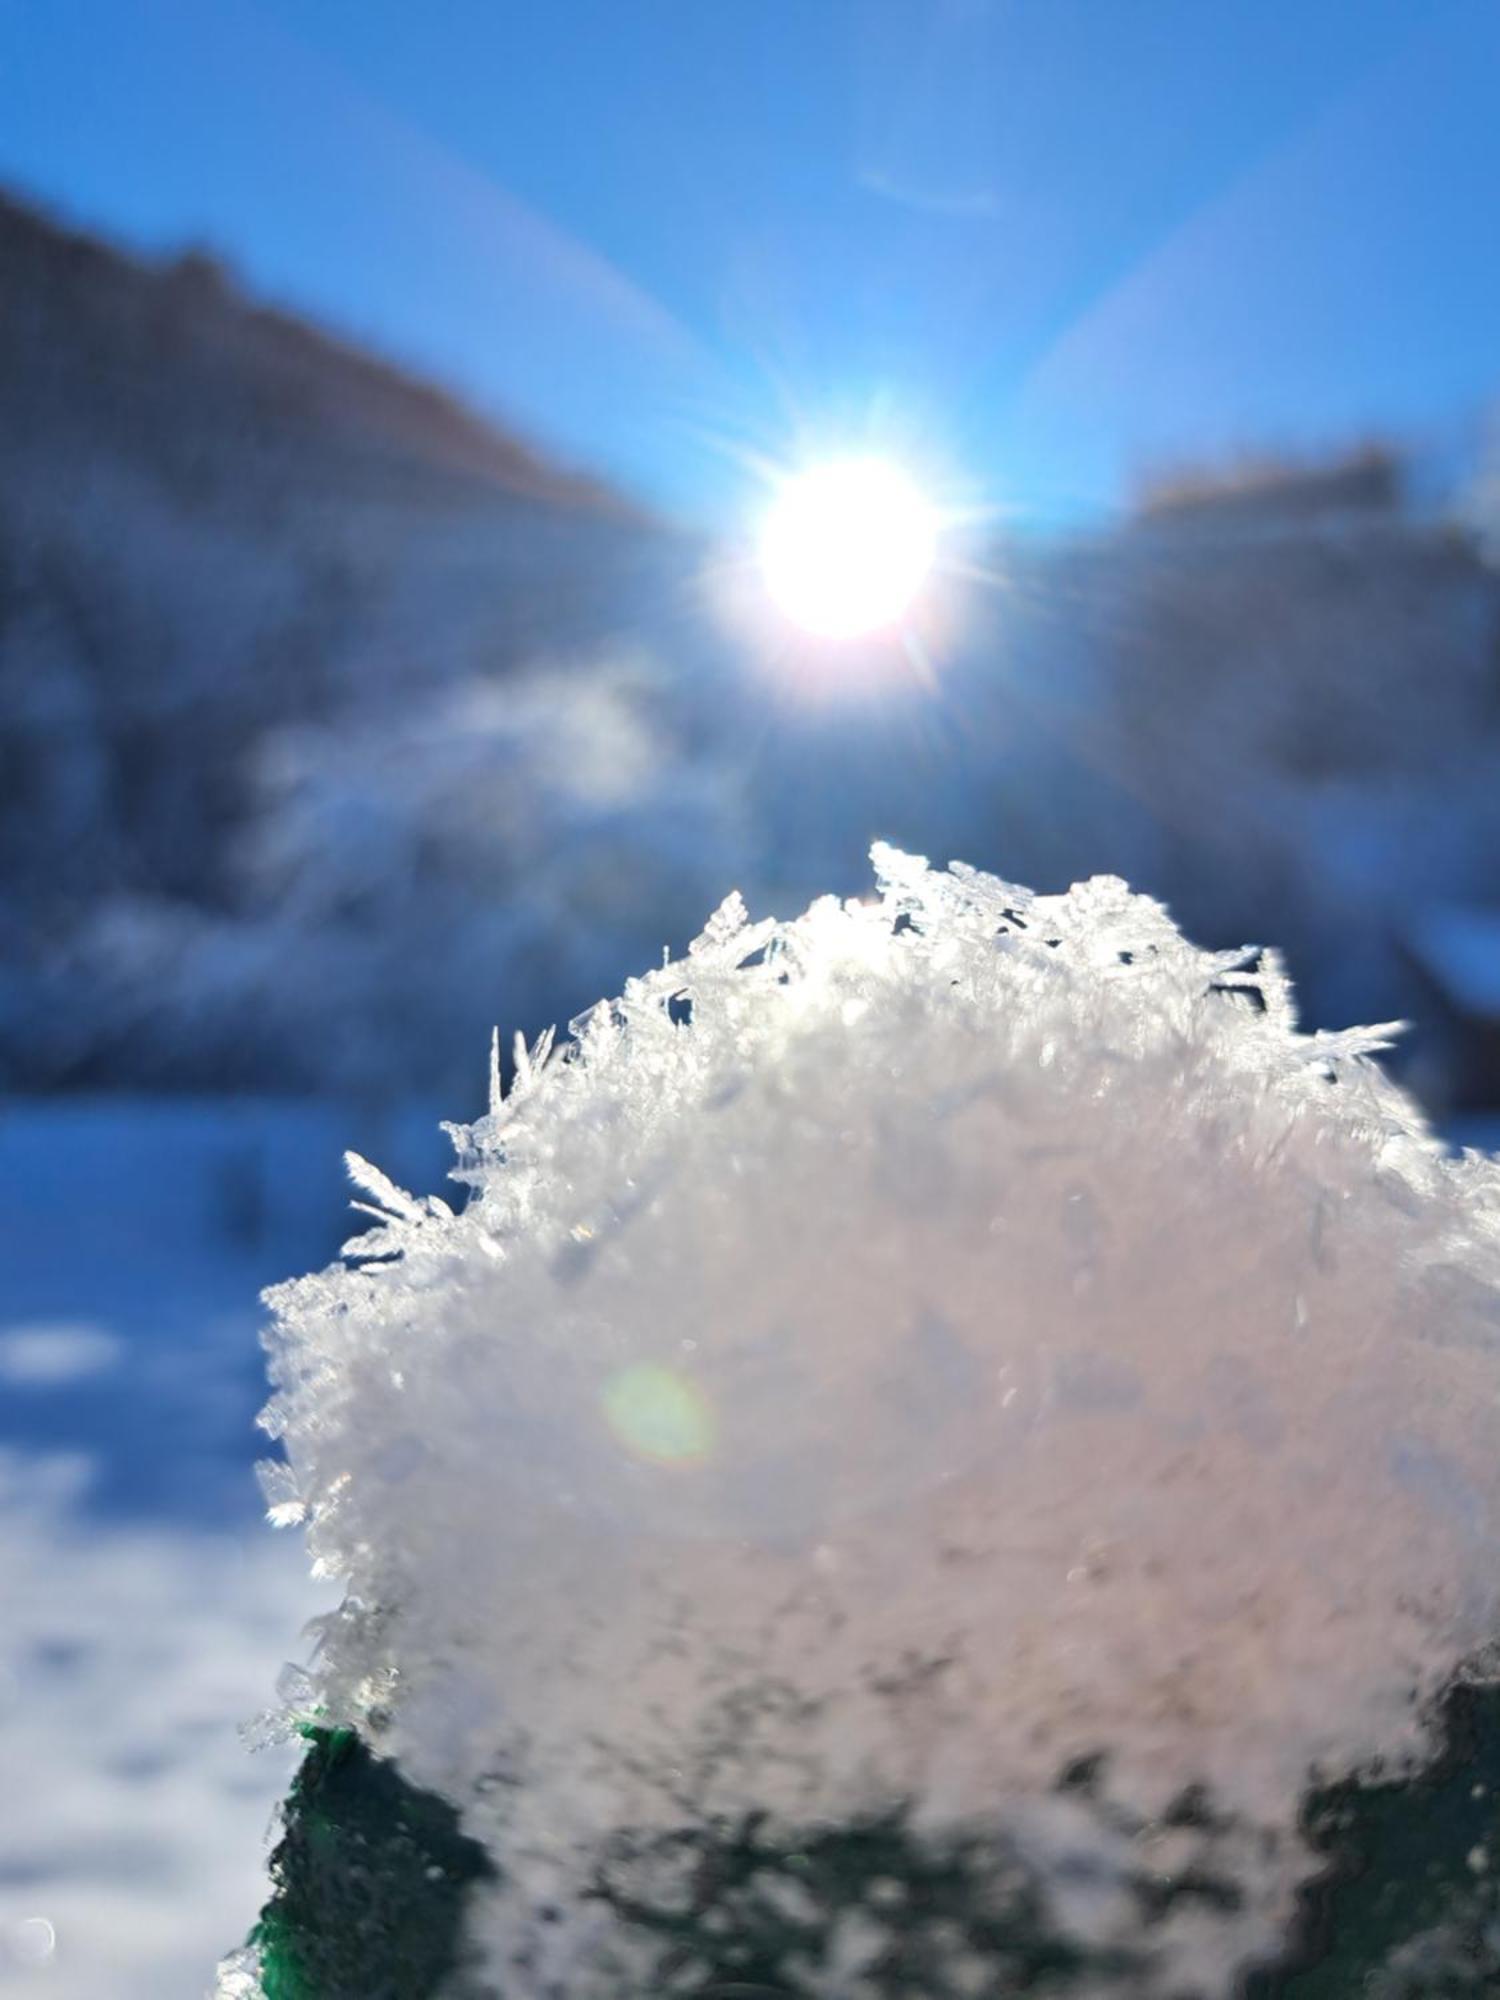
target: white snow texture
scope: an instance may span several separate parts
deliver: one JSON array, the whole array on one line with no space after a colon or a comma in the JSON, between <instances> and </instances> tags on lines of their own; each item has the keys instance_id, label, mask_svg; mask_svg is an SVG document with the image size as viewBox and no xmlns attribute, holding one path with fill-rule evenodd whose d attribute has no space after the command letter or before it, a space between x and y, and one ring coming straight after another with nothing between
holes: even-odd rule
<instances>
[{"instance_id":1,"label":"white snow texture","mask_svg":"<svg viewBox=\"0 0 1500 2000\"><path fill-rule=\"evenodd\" d=\"M1500 1491L1500 1167L1476 1153L1450 1159L1371 1056L1385 1032L1302 1035L1275 956L1199 951L1154 903L1103 877L1046 898L956 865L945 873L881 845L875 900L817 902L796 921L751 923L731 896L692 948L580 1020L562 1051L519 1050L513 1089L455 1137L467 1204L414 1199L352 1160L376 1221L343 1264L273 1291L272 1517L304 1521L317 1571L348 1584L299 1700L354 1723L417 1784L446 1793L503 1869L472 1917L489 1984L512 2000L699 1991L614 1904L580 1896L620 1839L757 1822L786 1841L900 1811L919 1845L998 1830L1056 1930L1089 1951L1141 1953L1138 1977L1111 1976L1108 1993L1227 1992L1236 1968L1275 1948L1312 1863L1295 1821L1310 1776L1424 1756L1421 1705L1500 1631L1494 1540ZM899 1887L810 1943L798 1989L848 2000L868 1995ZM1165 1879L1198 1865L1235 1884L1239 1899L1180 1898L1145 1927L1129 1882L1144 1867ZM953 1993L990 1991L971 1935L928 1941ZM1058 1789L1059 1773L1103 1752L1095 1783ZM1190 1786L1212 1811L1169 1814Z\"/></svg>"}]
</instances>

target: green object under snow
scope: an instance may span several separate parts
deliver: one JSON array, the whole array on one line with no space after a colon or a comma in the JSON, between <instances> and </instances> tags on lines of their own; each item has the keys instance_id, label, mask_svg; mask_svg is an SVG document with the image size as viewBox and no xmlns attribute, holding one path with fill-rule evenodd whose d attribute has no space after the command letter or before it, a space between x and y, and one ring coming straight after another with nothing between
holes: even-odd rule
<instances>
[{"instance_id":1,"label":"green object under snow","mask_svg":"<svg viewBox=\"0 0 1500 2000\"><path fill-rule=\"evenodd\" d=\"M666 1905L634 1891L638 1868L663 1842L612 1841L592 1892L625 1922L660 1939L662 1992L695 2000L808 2000L799 1967L815 1963L838 1921L874 1895L896 1940L875 1984L883 2000L947 2000L923 1942L938 1927L964 1929L975 1956L995 1969L983 2000L1142 1988L1153 1925L1174 1901L1232 1902L1234 1882L1200 1872L1176 1881L1143 1874L1133 1887L1141 1913L1141 1953L1091 1954L1048 1926L1044 1894L1003 1837L978 1835L937 1845L916 1839L899 1813L851 1828L822 1830L790 1845L752 1816L737 1824L690 1827L673 1836L695 1889L688 1902ZM1283 1964L1253 1973L1242 1988L1247 2000L1478 2000L1500 1991L1500 1794L1500 1689L1459 1687L1444 1704L1445 1755L1422 1777L1354 1780L1311 1794L1304 1824L1311 1844L1329 1860L1329 1873L1306 1897L1297 1939ZM272 1863L274 1891L254 1934L266 2000L506 2000L475 1974L465 1945L469 1892L497 1875L482 1847L462 1834L452 1805L407 1783L394 1764L373 1754L352 1730L311 1727ZM1071 1768L1059 1782L1112 1813L1105 1758ZM1176 1808L1186 1818L1212 1816L1207 1801L1189 1795ZM910 1922L891 1924L891 1899L904 1903Z\"/></svg>"}]
</instances>

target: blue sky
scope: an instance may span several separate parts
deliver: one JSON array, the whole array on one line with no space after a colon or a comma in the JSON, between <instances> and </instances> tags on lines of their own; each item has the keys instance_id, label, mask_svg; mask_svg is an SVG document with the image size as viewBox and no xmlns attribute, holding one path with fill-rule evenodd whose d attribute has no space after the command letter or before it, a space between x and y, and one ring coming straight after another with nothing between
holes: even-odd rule
<instances>
[{"instance_id":1,"label":"blue sky","mask_svg":"<svg viewBox=\"0 0 1500 2000\"><path fill-rule=\"evenodd\" d=\"M1144 466L1266 443L1317 443L1386 423L1440 436L1500 387L1500 6L1486 0L518 0L0 0L0 177L150 250L201 240L222 249L252 287L437 374L551 447L680 512L728 518L745 493L747 459L872 437L907 452L946 488L1035 521L1109 508Z\"/></svg>"}]
</instances>

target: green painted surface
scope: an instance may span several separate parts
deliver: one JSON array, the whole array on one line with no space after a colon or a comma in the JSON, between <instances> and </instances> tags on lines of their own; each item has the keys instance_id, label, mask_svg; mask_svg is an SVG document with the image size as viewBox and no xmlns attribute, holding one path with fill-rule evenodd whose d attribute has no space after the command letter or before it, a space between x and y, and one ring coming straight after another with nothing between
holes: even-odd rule
<instances>
[{"instance_id":1,"label":"green painted surface","mask_svg":"<svg viewBox=\"0 0 1500 2000\"><path fill-rule=\"evenodd\" d=\"M1500 1994L1500 1690L1461 1687L1448 1696L1443 1712L1445 1753L1421 1779L1347 1783L1313 1795L1305 1821L1314 1846L1330 1860L1330 1875L1307 1899L1304 1941L1306 1965L1252 1987L1248 2000L1495 2000Z\"/></svg>"},{"instance_id":2,"label":"green painted surface","mask_svg":"<svg viewBox=\"0 0 1500 2000\"><path fill-rule=\"evenodd\" d=\"M261 1950L264 2000L427 2000L460 1965L464 1902L471 1885L494 1874L482 1849L460 1832L456 1813L445 1800L409 1786L391 1763L375 1757L352 1731L307 1729L309 1746L286 1807L284 1835L272 1858L273 1894L252 1937Z\"/></svg>"},{"instance_id":3,"label":"green painted surface","mask_svg":"<svg viewBox=\"0 0 1500 2000\"><path fill-rule=\"evenodd\" d=\"M883 2000L949 2000L940 1962L961 1934L969 1960L994 1971L981 2000L1143 1987L1154 1925L1176 1904L1233 1908L1234 1882L1202 1865L1171 1879L1144 1874L1129 1885L1140 1909L1139 1949L1103 1957L1081 1951L1049 1925L1044 1891L1001 1835L918 1841L900 1814L852 1827L818 1830L793 1845L771 1839L758 1816L607 1844L591 1894L658 1947L656 1991L677 2000L802 2000L809 1988L797 1969L818 1961L840 1921L859 1910L875 1916L887 1941L871 1983ZM1444 1704L1445 1755L1416 1781L1371 1776L1311 1794L1304 1820L1329 1872L1306 1898L1298 1939L1285 1962L1248 1977L1243 2000L1496 2000L1500 1993L1500 1692L1460 1688ZM348 1730L311 1729L272 1866L274 1891L254 1935L262 1953L265 2000L505 2000L464 1972L465 1899L495 1871L445 1800L415 1789ZM1081 1761L1059 1780L1089 1809L1117 1815L1104 1758ZM1190 1793L1179 1803L1177 1823L1212 1836L1216 1825L1208 1800Z\"/></svg>"}]
</instances>

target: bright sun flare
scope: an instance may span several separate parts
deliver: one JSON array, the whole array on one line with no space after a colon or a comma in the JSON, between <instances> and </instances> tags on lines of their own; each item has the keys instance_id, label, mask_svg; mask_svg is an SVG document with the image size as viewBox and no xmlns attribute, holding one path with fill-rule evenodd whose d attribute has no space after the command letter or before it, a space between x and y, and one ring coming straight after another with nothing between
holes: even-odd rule
<instances>
[{"instance_id":1,"label":"bright sun flare","mask_svg":"<svg viewBox=\"0 0 1500 2000\"><path fill-rule=\"evenodd\" d=\"M907 611L929 573L938 550L938 513L906 475L884 459L856 458L827 463L786 479L763 520L759 548L760 565L770 595L785 615L816 637L850 639L894 624Z\"/></svg>"}]
</instances>

